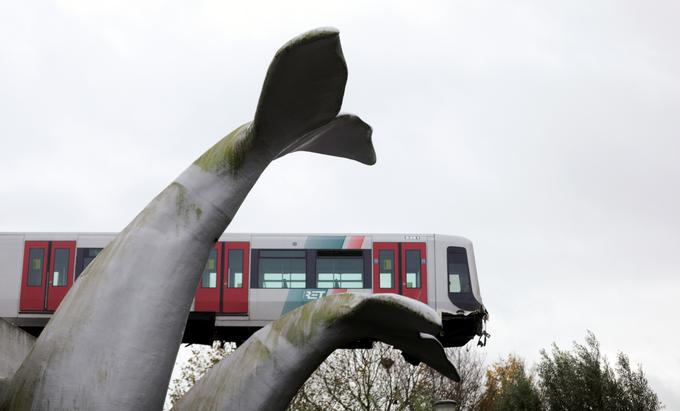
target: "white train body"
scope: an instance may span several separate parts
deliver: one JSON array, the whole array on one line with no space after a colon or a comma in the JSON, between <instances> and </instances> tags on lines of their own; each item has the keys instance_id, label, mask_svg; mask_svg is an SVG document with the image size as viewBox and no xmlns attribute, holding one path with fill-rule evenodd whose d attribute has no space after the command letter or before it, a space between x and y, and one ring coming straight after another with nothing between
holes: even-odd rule
<instances>
[{"instance_id":1,"label":"white train body","mask_svg":"<svg viewBox=\"0 0 680 411\"><path fill-rule=\"evenodd\" d=\"M461 237L430 234L224 234L215 245L200 279L184 337L184 342L209 343L217 339L240 343L257 329L300 305L328 294L343 292L370 293L396 293L422 301L442 315L444 330L440 338L446 346L458 346L483 333L483 325L487 315L482 302L471 241ZM37 336L79 275L87 275L86 266L114 237L115 233L0 233L0 316Z\"/></svg>"}]
</instances>

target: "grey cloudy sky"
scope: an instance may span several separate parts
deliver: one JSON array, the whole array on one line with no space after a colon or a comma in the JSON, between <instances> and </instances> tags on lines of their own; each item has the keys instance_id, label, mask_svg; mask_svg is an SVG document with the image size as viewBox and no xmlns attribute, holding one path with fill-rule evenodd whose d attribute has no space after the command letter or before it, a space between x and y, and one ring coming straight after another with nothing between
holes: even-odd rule
<instances>
[{"instance_id":1,"label":"grey cloudy sky","mask_svg":"<svg viewBox=\"0 0 680 411\"><path fill-rule=\"evenodd\" d=\"M175 2L104 1L0 2L0 231L119 231L146 203L201 153L229 131L252 118L266 68L276 49L293 36L316 26L338 26L350 72L343 110L357 114L373 126L378 162L373 168L340 159L302 153L291 155L272 164L250 194L228 231L243 232L430 232L468 236L475 244L482 295L491 313L488 359L514 352L533 362L553 341L565 348L592 329L611 361L619 349L642 365L668 409L680 408L680 336L675 315L680 311L680 162L680 54L678 50L680 2L589 1L304 2Z\"/></svg>"}]
</instances>

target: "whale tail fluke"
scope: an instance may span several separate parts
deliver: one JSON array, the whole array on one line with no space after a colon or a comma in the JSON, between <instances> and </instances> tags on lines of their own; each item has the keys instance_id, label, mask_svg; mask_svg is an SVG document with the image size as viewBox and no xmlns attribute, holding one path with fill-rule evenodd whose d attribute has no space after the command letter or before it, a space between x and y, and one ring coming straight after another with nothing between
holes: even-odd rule
<instances>
[{"instance_id":1,"label":"whale tail fluke","mask_svg":"<svg viewBox=\"0 0 680 411\"><path fill-rule=\"evenodd\" d=\"M252 127L256 145L266 147L275 158L296 151L307 151L352 159L369 165L375 163L375 152L372 145L370 126L354 115L338 115L342 104L347 76L347 68L341 48L338 30L330 28L322 28L310 31L289 41L276 54L270 65L264 82Z\"/></svg>"},{"instance_id":2,"label":"whale tail fluke","mask_svg":"<svg viewBox=\"0 0 680 411\"><path fill-rule=\"evenodd\" d=\"M335 118L326 124L308 133L296 140L289 146L279 153L278 158L294 151L305 151L345 158L354 160L367 165L372 165L376 163L376 156L371 139L372 131L371 127L356 116L349 114L343 114Z\"/></svg>"},{"instance_id":3,"label":"whale tail fluke","mask_svg":"<svg viewBox=\"0 0 680 411\"><path fill-rule=\"evenodd\" d=\"M348 293L342 293L324 297L308 303L290 312L256 332L233 353L216 364L174 405L173 411L203 409L202 407L213 409L251 411L266 409L284 410L300 387L318 367L335 349L345 347L348 343L360 340L385 342L402 351L406 359L414 364L422 362L450 379L459 382L461 377L447 356L445 349L435 336L441 332L442 323L438 313L427 305L400 295L388 294L368 295ZM244 391L242 387L252 387Z\"/></svg>"},{"instance_id":4,"label":"whale tail fluke","mask_svg":"<svg viewBox=\"0 0 680 411\"><path fill-rule=\"evenodd\" d=\"M253 121L243 125L226 136L193 163L205 171L236 174L252 151L256 149L258 157L274 159L295 151L305 151L352 159L371 166L377 161L371 138L372 128L356 116L349 114L338 115L342 104L347 76L347 68L341 48L338 30L330 28L322 28L310 31L291 40L278 50L269 67L266 75Z\"/></svg>"}]
</instances>

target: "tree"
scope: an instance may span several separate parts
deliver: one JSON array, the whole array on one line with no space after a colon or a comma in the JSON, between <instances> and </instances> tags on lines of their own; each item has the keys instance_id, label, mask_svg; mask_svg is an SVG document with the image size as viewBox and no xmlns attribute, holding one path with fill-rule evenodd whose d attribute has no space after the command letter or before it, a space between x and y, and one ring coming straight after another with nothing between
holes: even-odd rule
<instances>
[{"instance_id":1,"label":"tree","mask_svg":"<svg viewBox=\"0 0 680 411\"><path fill-rule=\"evenodd\" d=\"M171 381L166 401L166 408L169 408L183 396L194 384L199 379L205 374L205 372L227 355L234 351L235 347L232 343L227 343L215 341L212 346L198 345L192 346L191 355L184 365L182 365L179 377Z\"/></svg>"},{"instance_id":2,"label":"tree","mask_svg":"<svg viewBox=\"0 0 680 411\"><path fill-rule=\"evenodd\" d=\"M619 353L617 357L617 371L619 384L621 388L622 399L621 403L629 410L657 410L661 408L661 404L658 399L658 396L652 391L642 370L639 364L637 371L632 371L628 357L624 353Z\"/></svg>"},{"instance_id":3,"label":"tree","mask_svg":"<svg viewBox=\"0 0 680 411\"><path fill-rule=\"evenodd\" d=\"M599 344L593 333L587 332L584 346L575 342L572 350L563 350L553 344L550 354L543 349L534 373L529 372L520 358L512 355L491 365L485 372L483 357L471 345L459 348L448 348L447 353L459 372L461 383L450 381L425 365L411 366L398 351L382 343L376 343L372 349L337 350L326 359L300 389L287 409L294 411L359 410L419 411L431 409L435 400L452 399L458 403L458 410L494 411L499 410L546 410L550 411L573 410L600 410L655 411L663 407L651 388L641 368L633 370L626 355L619 352L614 371L600 351ZM193 347L191 358L182 366L179 378L172 381L169 393L169 403L174 403L213 365L234 350L233 345L216 344L212 347Z\"/></svg>"},{"instance_id":4,"label":"tree","mask_svg":"<svg viewBox=\"0 0 680 411\"><path fill-rule=\"evenodd\" d=\"M541 400L536 386L531 375L527 375L523 361L519 358L511 354L504 360L497 361L487 370L484 391L482 398L479 405L479 409L484 411L503 410L541 410Z\"/></svg>"},{"instance_id":5,"label":"tree","mask_svg":"<svg viewBox=\"0 0 680 411\"><path fill-rule=\"evenodd\" d=\"M288 409L295 410L416 410L424 409L422 393L424 367L413 367L406 362L397 351L384 344L376 343L373 349L337 350L326 359L301 388Z\"/></svg>"},{"instance_id":6,"label":"tree","mask_svg":"<svg viewBox=\"0 0 680 411\"><path fill-rule=\"evenodd\" d=\"M474 409L479 401L481 394L484 363L482 356L470 347L447 349L447 353L457 368L461 377L461 383L455 383L424 365L413 366L406 361L398 351L382 343L376 343L372 350L336 350L312 375L299 391L289 406L289 410L393 410L431 410L433 402L440 399L453 399L459 404L459 410Z\"/></svg>"},{"instance_id":7,"label":"tree","mask_svg":"<svg viewBox=\"0 0 680 411\"><path fill-rule=\"evenodd\" d=\"M545 350L541 350L541 358L537 367L545 407L549 410L661 410L661 404L639 366L637 371L632 371L627 356L620 352L617 358L617 372L614 372L600 351L599 343L592 332L587 331L585 345L574 343L572 352L562 350L553 343L552 353L548 354Z\"/></svg>"},{"instance_id":8,"label":"tree","mask_svg":"<svg viewBox=\"0 0 680 411\"><path fill-rule=\"evenodd\" d=\"M474 409L481 398L484 363L482 356L470 347L447 349L447 353L461 375L461 383L455 383L423 364L416 366L409 364L398 351L385 344L376 343L372 349L337 350L326 359L301 388L289 406L289 410L310 411L335 410L410 410L415 411L430 410L434 401L441 399L452 399L457 401L460 410ZM212 347L193 346L190 357L181 368L179 377L172 381L168 395L168 407L172 406L211 367L234 350L234 346L215 343Z\"/></svg>"},{"instance_id":9,"label":"tree","mask_svg":"<svg viewBox=\"0 0 680 411\"><path fill-rule=\"evenodd\" d=\"M458 410L468 410L477 409L481 400L483 392L483 385L485 369L485 363L483 355L476 350L475 345L470 344L459 348L447 348L446 351L448 356L456 367L461 378L460 383L454 382L438 373L430 368L426 368L426 392L430 394L428 398L429 407L435 401L443 399L447 399L456 401Z\"/></svg>"}]
</instances>

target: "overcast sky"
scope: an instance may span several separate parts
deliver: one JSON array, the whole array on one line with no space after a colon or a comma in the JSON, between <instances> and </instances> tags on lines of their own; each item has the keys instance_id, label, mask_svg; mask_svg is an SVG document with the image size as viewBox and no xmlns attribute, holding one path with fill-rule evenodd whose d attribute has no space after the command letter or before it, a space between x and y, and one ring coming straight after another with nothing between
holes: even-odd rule
<instances>
[{"instance_id":1,"label":"overcast sky","mask_svg":"<svg viewBox=\"0 0 680 411\"><path fill-rule=\"evenodd\" d=\"M463 235L474 241L483 299L491 314L487 359L518 353L532 364L553 341L565 349L592 329L612 362L620 349L643 368L668 409L680 409L680 329L680 214L680 51L680 2L566 1L318 2L174 2L113 1L0 2L0 231L119 231L160 191L218 138L252 118L268 63L279 46L295 35L318 26L337 26L350 72L342 111L356 113L373 126L378 163L371 168L351 161L304 153L292 154L270 165L227 230L237 232L415 232Z\"/></svg>"}]
</instances>

